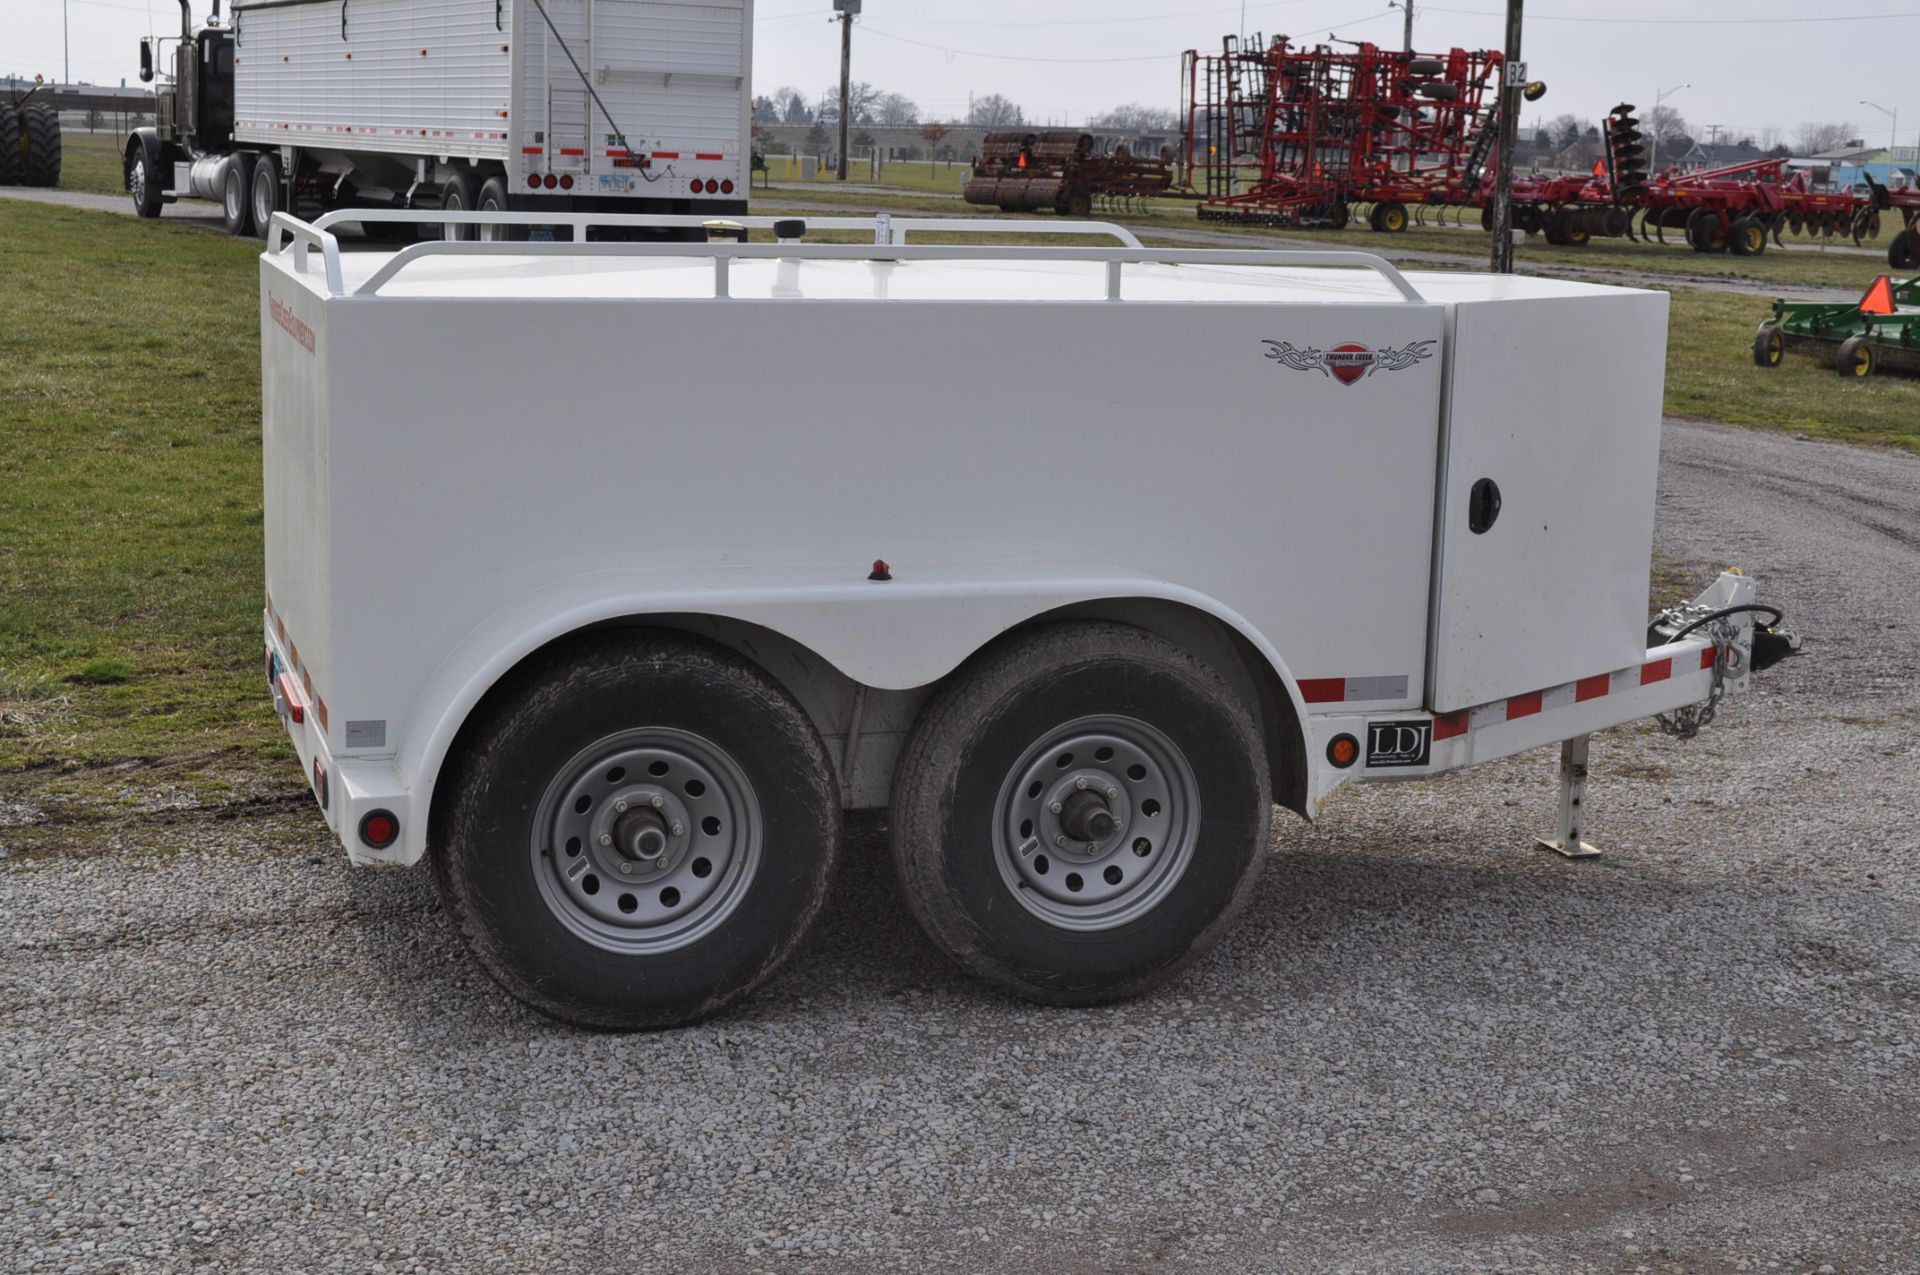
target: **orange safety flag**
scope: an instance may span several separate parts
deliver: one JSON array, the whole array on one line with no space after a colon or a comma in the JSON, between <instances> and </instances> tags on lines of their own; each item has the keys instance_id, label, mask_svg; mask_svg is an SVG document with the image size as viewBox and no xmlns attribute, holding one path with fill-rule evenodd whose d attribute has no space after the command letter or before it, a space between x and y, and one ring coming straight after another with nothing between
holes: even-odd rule
<instances>
[{"instance_id":1,"label":"orange safety flag","mask_svg":"<svg viewBox=\"0 0 1920 1275\"><path fill-rule=\"evenodd\" d=\"M1596 177L1601 177L1606 175L1606 167L1604 159L1597 160L1592 171L1592 176Z\"/></svg>"},{"instance_id":2,"label":"orange safety flag","mask_svg":"<svg viewBox=\"0 0 1920 1275\"><path fill-rule=\"evenodd\" d=\"M1897 312L1889 276L1882 274L1869 288L1859 304L1859 312L1864 315L1891 315Z\"/></svg>"}]
</instances>

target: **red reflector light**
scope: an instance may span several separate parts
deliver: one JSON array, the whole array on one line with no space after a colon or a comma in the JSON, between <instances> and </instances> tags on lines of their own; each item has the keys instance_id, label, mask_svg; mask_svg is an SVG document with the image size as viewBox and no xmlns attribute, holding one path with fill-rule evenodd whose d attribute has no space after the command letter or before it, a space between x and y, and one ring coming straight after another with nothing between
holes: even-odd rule
<instances>
[{"instance_id":1,"label":"red reflector light","mask_svg":"<svg viewBox=\"0 0 1920 1275\"><path fill-rule=\"evenodd\" d=\"M544 176L543 182L544 186L550 190L555 188L558 184L558 180L555 175L549 173Z\"/></svg>"},{"instance_id":2,"label":"red reflector light","mask_svg":"<svg viewBox=\"0 0 1920 1275\"><path fill-rule=\"evenodd\" d=\"M729 179L721 182L720 187L721 193L731 194L734 189L734 183Z\"/></svg>"},{"instance_id":3,"label":"red reflector light","mask_svg":"<svg viewBox=\"0 0 1920 1275\"><path fill-rule=\"evenodd\" d=\"M535 173L528 176L528 186L532 189L538 189L541 184L541 178L539 174Z\"/></svg>"},{"instance_id":4,"label":"red reflector light","mask_svg":"<svg viewBox=\"0 0 1920 1275\"><path fill-rule=\"evenodd\" d=\"M392 845L397 838L399 830L397 818L386 810L375 810L364 816L359 825L359 836L364 843L374 849L384 849Z\"/></svg>"},{"instance_id":5,"label":"red reflector light","mask_svg":"<svg viewBox=\"0 0 1920 1275\"><path fill-rule=\"evenodd\" d=\"M570 174L560 176L560 184L562 189L571 190L575 184L574 179Z\"/></svg>"},{"instance_id":6,"label":"red reflector light","mask_svg":"<svg viewBox=\"0 0 1920 1275\"><path fill-rule=\"evenodd\" d=\"M313 776L314 786L320 807L324 812L327 808L329 803L329 787L327 773L321 761L317 757L313 764Z\"/></svg>"}]
</instances>

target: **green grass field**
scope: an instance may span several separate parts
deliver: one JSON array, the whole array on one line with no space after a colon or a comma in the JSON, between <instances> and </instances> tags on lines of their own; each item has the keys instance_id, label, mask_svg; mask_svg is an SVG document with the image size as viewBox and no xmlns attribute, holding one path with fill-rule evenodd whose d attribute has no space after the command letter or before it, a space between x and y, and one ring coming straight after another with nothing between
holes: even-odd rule
<instances>
[{"instance_id":1,"label":"green grass field","mask_svg":"<svg viewBox=\"0 0 1920 1275\"><path fill-rule=\"evenodd\" d=\"M63 134L61 189L98 194L124 194L125 186L121 155L125 138L116 133L104 132L91 133L68 131Z\"/></svg>"},{"instance_id":2,"label":"green grass field","mask_svg":"<svg viewBox=\"0 0 1920 1275\"><path fill-rule=\"evenodd\" d=\"M300 789L260 674L261 530L256 244L190 228L0 199L0 287L33 303L0 307L0 795L11 782L111 804L145 784L198 793ZM1666 405L1679 415L1920 450L1920 383L1889 378L1847 384L1821 364L1794 359L1771 373L1751 366L1748 344L1765 302L1721 293L1676 291Z\"/></svg>"}]
</instances>

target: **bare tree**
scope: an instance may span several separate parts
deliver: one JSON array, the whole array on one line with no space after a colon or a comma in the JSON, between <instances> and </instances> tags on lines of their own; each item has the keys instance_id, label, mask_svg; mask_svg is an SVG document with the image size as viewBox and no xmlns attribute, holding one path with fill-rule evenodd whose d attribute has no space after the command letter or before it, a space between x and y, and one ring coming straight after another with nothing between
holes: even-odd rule
<instances>
[{"instance_id":1,"label":"bare tree","mask_svg":"<svg viewBox=\"0 0 1920 1275\"><path fill-rule=\"evenodd\" d=\"M1093 117L1089 122L1092 127L1136 134L1170 131L1179 126L1179 111L1152 107L1136 103L1127 103Z\"/></svg>"},{"instance_id":2,"label":"bare tree","mask_svg":"<svg viewBox=\"0 0 1920 1275\"><path fill-rule=\"evenodd\" d=\"M1548 134L1552 144L1557 150L1567 150L1576 146L1592 127L1592 122L1569 113L1558 116L1547 125Z\"/></svg>"},{"instance_id":3,"label":"bare tree","mask_svg":"<svg viewBox=\"0 0 1920 1275\"><path fill-rule=\"evenodd\" d=\"M848 106L850 124L872 124L876 122L875 113L876 104L881 95L879 90L869 82L855 81L848 85ZM836 124L839 118L839 88L835 84L820 94L817 118L821 123Z\"/></svg>"},{"instance_id":4,"label":"bare tree","mask_svg":"<svg viewBox=\"0 0 1920 1275\"><path fill-rule=\"evenodd\" d=\"M937 122L930 122L919 129L919 136L927 141L930 161L930 176L933 175L933 160L940 149L940 142L951 130L944 124Z\"/></svg>"},{"instance_id":5,"label":"bare tree","mask_svg":"<svg viewBox=\"0 0 1920 1275\"><path fill-rule=\"evenodd\" d=\"M752 98L752 122L756 125L781 122L779 104L771 97L760 95Z\"/></svg>"},{"instance_id":6,"label":"bare tree","mask_svg":"<svg viewBox=\"0 0 1920 1275\"><path fill-rule=\"evenodd\" d=\"M1770 126L1760 130L1755 141L1759 148L1765 151L1771 151L1780 145L1783 139L1783 130L1775 126Z\"/></svg>"},{"instance_id":7,"label":"bare tree","mask_svg":"<svg viewBox=\"0 0 1920 1275\"><path fill-rule=\"evenodd\" d=\"M1792 139L1794 148L1800 155L1811 155L1840 148L1859 135L1853 122L1803 122L1796 127Z\"/></svg>"},{"instance_id":8,"label":"bare tree","mask_svg":"<svg viewBox=\"0 0 1920 1275\"><path fill-rule=\"evenodd\" d=\"M798 89L791 86L782 86L774 91L771 97L780 121L789 124L803 124L813 122L813 114L804 95Z\"/></svg>"},{"instance_id":9,"label":"bare tree","mask_svg":"<svg viewBox=\"0 0 1920 1275\"><path fill-rule=\"evenodd\" d=\"M1650 139L1657 139L1660 150L1670 150L1674 145L1691 141L1691 130L1686 120L1674 108L1661 105L1648 110L1642 120L1642 131Z\"/></svg>"},{"instance_id":10,"label":"bare tree","mask_svg":"<svg viewBox=\"0 0 1920 1275\"><path fill-rule=\"evenodd\" d=\"M875 122L884 126L899 127L916 125L919 121L919 107L912 100L898 93L886 93L879 96L873 106Z\"/></svg>"},{"instance_id":11,"label":"bare tree","mask_svg":"<svg viewBox=\"0 0 1920 1275\"><path fill-rule=\"evenodd\" d=\"M1024 114L1019 105L999 94L990 94L975 100L969 112L967 122L973 126L991 128L1018 126L1025 124Z\"/></svg>"}]
</instances>

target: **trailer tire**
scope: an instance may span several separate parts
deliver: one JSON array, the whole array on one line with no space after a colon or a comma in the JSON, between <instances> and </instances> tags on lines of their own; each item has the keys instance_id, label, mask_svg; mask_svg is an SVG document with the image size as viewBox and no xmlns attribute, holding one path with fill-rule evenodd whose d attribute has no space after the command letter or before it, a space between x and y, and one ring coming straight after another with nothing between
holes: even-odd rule
<instances>
[{"instance_id":1,"label":"trailer tire","mask_svg":"<svg viewBox=\"0 0 1920 1275\"><path fill-rule=\"evenodd\" d=\"M1877 351L1870 341L1863 337L1852 337L1840 344L1836 353L1835 368L1839 375L1847 379L1867 379L1874 374L1878 366Z\"/></svg>"},{"instance_id":2,"label":"trailer tire","mask_svg":"<svg viewBox=\"0 0 1920 1275\"><path fill-rule=\"evenodd\" d=\"M1760 326L1753 341L1753 357L1757 366L1770 369L1780 366L1784 356L1784 337L1780 324L1769 322Z\"/></svg>"},{"instance_id":3,"label":"trailer tire","mask_svg":"<svg viewBox=\"0 0 1920 1275\"><path fill-rule=\"evenodd\" d=\"M826 750L805 710L765 672L726 648L680 633L629 629L565 641L510 675L462 733L474 742L451 760L436 797L429 840L436 885L463 942L501 987L544 1014L582 1026L628 1031L684 1025L715 1015L749 994L791 957L824 904L838 856L842 816Z\"/></svg>"},{"instance_id":4,"label":"trailer tire","mask_svg":"<svg viewBox=\"0 0 1920 1275\"><path fill-rule=\"evenodd\" d=\"M270 233L272 215L284 209L284 196L279 161L275 155L261 155L254 165L250 183L252 216L254 233L263 239Z\"/></svg>"},{"instance_id":5,"label":"trailer tire","mask_svg":"<svg viewBox=\"0 0 1920 1275\"><path fill-rule=\"evenodd\" d=\"M477 208L479 183L471 173L463 171L454 174L443 186L441 198L441 210L451 212L472 212ZM469 241L476 238L475 227L441 223L441 239L457 241Z\"/></svg>"},{"instance_id":6,"label":"trailer tire","mask_svg":"<svg viewBox=\"0 0 1920 1275\"><path fill-rule=\"evenodd\" d=\"M1757 256L1765 251L1767 244L1767 228L1763 217L1742 217L1734 221L1728 247L1735 256Z\"/></svg>"},{"instance_id":7,"label":"trailer tire","mask_svg":"<svg viewBox=\"0 0 1920 1275\"><path fill-rule=\"evenodd\" d=\"M511 199L506 180L496 173L481 183L475 202L475 210L481 212L511 212ZM482 226L477 228L476 238L487 241L523 241L529 237L529 227L522 225Z\"/></svg>"},{"instance_id":8,"label":"trailer tire","mask_svg":"<svg viewBox=\"0 0 1920 1275\"><path fill-rule=\"evenodd\" d=\"M1699 207L1689 214L1685 223L1688 242L1697 251L1703 253L1715 253L1725 251L1728 244L1728 235L1722 226L1719 214L1711 208Z\"/></svg>"},{"instance_id":9,"label":"trailer tire","mask_svg":"<svg viewBox=\"0 0 1920 1275\"><path fill-rule=\"evenodd\" d=\"M129 145L125 163L125 181L137 218L154 219L160 217L164 203L163 191L152 153L144 143L137 138Z\"/></svg>"},{"instance_id":10,"label":"trailer tire","mask_svg":"<svg viewBox=\"0 0 1920 1275\"><path fill-rule=\"evenodd\" d=\"M977 656L940 686L917 720L898 764L890 822L894 861L913 915L936 944L967 971L1034 1001L1063 1005L1097 1004L1135 994L1177 975L1216 943L1250 897L1265 849L1272 809L1262 737L1244 705L1218 673L1160 636L1119 624L1085 622L1045 626L1017 635ZM1052 840L1072 834L1066 850Z\"/></svg>"},{"instance_id":11,"label":"trailer tire","mask_svg":"<svg viewBox=\"0 0 1920 1275\"><path fill-rule=\"evenodd\" d=\"M254 232L252 194L253 156L245 152L237 152L229 158L227 170L222 181L223 224L228 233L235 237L247 237Z\"/></svg>"},{"instance_id":12,"label":"trailer tire","mask_svg":"<svg viewBox=\"0 0 1920 1275\"><path fill-rule=\"evenodd\" d=\"M50 188L57 186L62 168L62 132L57 108L33 101L19 110L22 159L22 175L24 184L31 187Z\"/></svg>"},{"instance_id":13,"label":"trailer tire","mask_svg":"<svg viewBox=\"0 0 1920 1275\"><path fill-rule=\"evenodd\" d=\"M1377 205L1370 219L1375 230L1386 233L1400 233L1406 231L1408 224L1408 212L1405 205L1397 201L1389 201Z\"/></svg>"},{"instance_id":14,"label":"trailer tire","mask_svg":"<svg viewBox=\"0 0 1920 1275\"><path fill-rule=\"evenodd\" d=\"M10 101L0 101L0 186L10 186L22 184L24 177L23 131L19 114Z\"/></svg>"}]
</instances>

